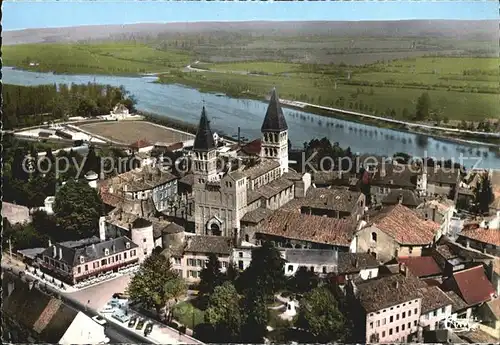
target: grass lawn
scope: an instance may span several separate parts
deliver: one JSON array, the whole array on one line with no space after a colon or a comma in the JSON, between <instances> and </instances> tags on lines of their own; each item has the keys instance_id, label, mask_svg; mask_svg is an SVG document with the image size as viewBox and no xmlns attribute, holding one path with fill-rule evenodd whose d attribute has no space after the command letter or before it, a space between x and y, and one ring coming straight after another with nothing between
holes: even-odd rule
<instances>
[{"instance_id":1,"label":"grass lawn","mask_svg":"<svg viewBox=\"0 0 500 345\"><path fill-rule=\"evenodd\" d=\"M192 329L197 325L204 322L204 311L199 309L195 307L188 301L184 301L179 303L174 307L173 311L174 319L178 321L189 328Z\"/></svg>"},{"instance_id":2,"label":"grass lawn","mask_svg":"<svg viewBox=\"0 0 500 345\"><path fill-rule=\"evenodd\" d=\"M60 73L119 74L131 74L161 72L165 72L173 68L179 68L188 64L191 59L187 53L174 50L162 51L143 44L125 43L112 43L80 44L26 44L3 47L3 63L7 66L14 66L30 70L45 72L51 71ZM30 66L30 62L39 63L39 66Z\"/></svg>"}]
</instances>

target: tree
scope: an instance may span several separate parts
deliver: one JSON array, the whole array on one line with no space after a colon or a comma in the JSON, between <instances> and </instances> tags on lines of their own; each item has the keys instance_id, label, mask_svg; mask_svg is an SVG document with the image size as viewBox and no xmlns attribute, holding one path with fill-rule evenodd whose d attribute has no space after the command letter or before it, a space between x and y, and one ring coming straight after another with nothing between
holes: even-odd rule
<instances>
[{"instance_id":1,"label":"tree","mask_svg":"<svg viewBox=\"0 0 500 345\"><path fill-rule=\"evenodd\" d=\"M416 119L419 120L425 120L429 118L429 113L431 105L430 95L426 92L425 92L418 98L416 106Z\"/></svg>"},{"instance_id":2,"label":"tree","mask_svg":"<svg viewBox=\"0 0 500 345\"><path fill-rule=\"evenodd\" d=\"M243 324L241 334L241 342L246 343L263 343L265 339L263 339L267 332L268 314L265 296L261 292L254 289L250 289L245 296L242 306L242 310L241 314L243 318Z\"/></svg>"},{"instance_id":3,"label":"tree","mask_svg":"<svg viewBox=\"0 0 500 345\"><path fill-rule=\"evenodd\" d=\"M477 212L482 214L487 213L489 209L489 205L494 201L494 196L490 180L487 173L482 176L482 179L478 186L475 190L475 200L476 204Z\"/></svg>"},{"instance_id":4,"label":"tree","mask_svg":"<svg viewBox=\"0 0 500 345\"><path fill-rule=\"evenodd\" d=\"M209 324L213 327L215 337L214 341L234 341L239 337L241 328L241 318L239 302L240 302L240 298L234 286L229 282L225 282L224 284L216 287L208 302L208 307L205 312L205 322Z\"/></svg>"},{"instance_id":5,"label":"tree","mask_svg":"<svg viewBox=\"0 0 500 345\"><path fill-rule=\"evenodd\" d=\"M200 273L199 292L203 294L212 294L215 288L223 283L223 275L220 270L221 265L216 255L211 252L208 256L208 262L205 267Z\"/></svg>"},{"instance_id":6,"label":"tree","mask_svg":"<svg viewBox=\"0 0 500 345\"><path fill-rule=\"evenodd\" d=\"M57 192L53 210L56 214L59 225L67 235L69 239L80 239L86 237L92 236L98 227L99 218L103 213L103 204L96 190L90 187L86 181L80 180L78 181L70 180Z\"/></svg>"},{"instance_id":7,"label":"tree","mask_svg":"<svg viewBox=\"0 0 500 345\"><path fill-rule=\"evenodd\" d=\"M292 291L299 293L305 293L317 287L319 282L319 277L312 271L307 269L307 267L301 266L297 271L293 277L289 281L289 285Z\"/></svg>"},{"instance_id":8,"label":"tree","mask_svg":"<svg viewBox=\"0 0 500 345\"><path fill-rule=\"evenodd\" d=\"M243 272L245 284L246 282L248 288L257 288L267 297L271 297L283 287L285 286L286 280L284 273L284 265L285 261L281 256L281 254L277 248L270 242L265 242L262 246L252 250L252 259L250 264L246 271Z\"/></svg>"},{"instance_id":9,"label":"tree","mask_svg":"<svg viewBox=\"0 0 500 345\"><path fill-rule=\"evenodd\" d=\"M127 288L127 291L132 301L141 303L143 307L150 309L154 308L158 315L162 316L164 310L171 305L172 301L176 302L178 298L186 292L186 287L182 279L171 268L170 261L164 255L154 252L141 264L138 271L131 280Z\"/></svg>"},{"instance_id":10,"label":"tree","mask_svg":"<svg viewBox=\"0 0 500 345\"><path fill-rule=\"evenodd\" d=\"M338 304L333 294L325 287L318 287L309 292L301 299L298 314L296 318L296 326L309 330L316 338L318 342L323 343L342 341L345 339L345 320L338 308Z\"/></svg>"}]
</instances>

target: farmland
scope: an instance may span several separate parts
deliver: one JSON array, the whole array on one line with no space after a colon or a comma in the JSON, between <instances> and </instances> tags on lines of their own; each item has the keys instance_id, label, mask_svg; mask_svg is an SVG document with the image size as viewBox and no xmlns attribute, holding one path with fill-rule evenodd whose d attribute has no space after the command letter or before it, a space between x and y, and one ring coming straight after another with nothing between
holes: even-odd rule
<instances>
[{"instance_id":1,"label":"farmland","mask_svg":"<svg viewBox=\"0 0 500 345\"><path fill-rule=\"evenodd\" d=\"M175 50L161 51L147 45L128 42L109 42L107 43L85 44L28 44L3 47L3 63L8 66L13 66L33 71L78 74L102 74L125 75L135 75L143 73L165 72L172 68L179 68L189 63L189 54Z\"/></svg>"},{"instance_id":2,"label":"farmland","mask_svg":"<svg viewBox=\"0 0 500 345\"><path fill-rule=\"evenodd\" d=\"M208 91L224 92L232 96L263 98L273 86L277 87L282 98L309 102L322 105L362 111L368 113L402 119L412 119L416 101L423 92L427 92L431 100L431 110L434 120L447 122L457 120L480 121L486 119L499 119L498 104L500 100L498 82L498 58L418 57L360 66L296 64L275 62L199 63L192 67L208 70L204 72L174 73L162 75L160 79L162 83L180 83Z\"/></svg>"},{"instance_id":3,"label":"farmland","mask_svg":"<svg viewBox=\"0 0 500 345\"><path fill-rule=\"evenodd\" d=\"M130 144L139 140L144 139L152 143L159 142L170 144L192 139L194 136L144 121L121 121L117 122L105 122L91 123L80 125L80 128L97 135L105 137L112 140L127 144Z\"/></svg>"}]
</instances>

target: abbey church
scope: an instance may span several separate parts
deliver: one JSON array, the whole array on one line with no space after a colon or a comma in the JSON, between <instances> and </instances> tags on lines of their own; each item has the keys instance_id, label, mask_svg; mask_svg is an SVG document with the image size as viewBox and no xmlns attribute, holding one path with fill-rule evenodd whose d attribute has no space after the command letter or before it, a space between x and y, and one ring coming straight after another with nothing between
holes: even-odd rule
<instances>
[{"instance_id":1,"label":"abbey church","mask_svg":"<svg viewBox=\"0 0 500 345\"><path fill-rule=\"evenodd\" d=\"M192 189L194 204L194 214L195 232L200 235L215 235L248 238L247 234L242 233L242 219L252 213L261 213L267 210L276 210L295 198L304 197L311 183L310 174L301 175L288 168L288 126L282 110L276 90L273 89L265 117L261 129L260 153L255 156L236 154L231 157L220 151L214 139L205 107L203 108L191 155L194 178ZM220 162L226 162L225 166L221 166Z\"/></svg>"}]
</instances>

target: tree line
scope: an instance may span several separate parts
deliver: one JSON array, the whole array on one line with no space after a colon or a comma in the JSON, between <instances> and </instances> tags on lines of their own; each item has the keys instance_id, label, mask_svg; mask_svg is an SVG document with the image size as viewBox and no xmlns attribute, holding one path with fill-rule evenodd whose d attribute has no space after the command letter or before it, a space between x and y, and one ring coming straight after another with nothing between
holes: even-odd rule
<instances>
[{"instance_id":1,"label":"tree line","mask_svg":"<svg viewBox=\"0 0 500 345\"><path fill-rule=\"evenodd\" d=\"M116 87L93 83L86 84L58 84L31 86L24 86L5 84L2 91L3 99L3 123L4 129L12 129L38 125L55 120L63 119L73 116L79 116L88 117L108 114L117 103L122 103L131 111L135 111L136 100L122 87Z\"/></svg>"}]
</instances>

